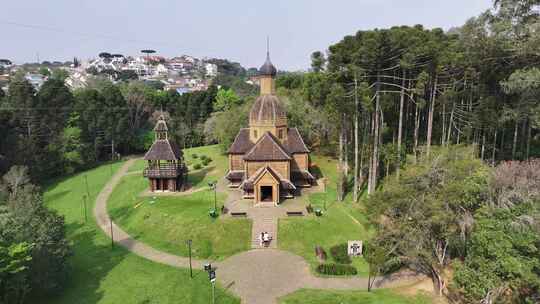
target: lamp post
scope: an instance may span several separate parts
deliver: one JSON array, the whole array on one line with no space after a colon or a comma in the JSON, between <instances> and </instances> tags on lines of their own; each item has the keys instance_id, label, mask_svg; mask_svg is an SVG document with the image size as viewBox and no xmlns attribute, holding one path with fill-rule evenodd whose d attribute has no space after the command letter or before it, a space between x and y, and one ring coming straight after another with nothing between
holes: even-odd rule
<instances>
[{"instance_id":1,"label":"lamp post","mask_svg":"<svg viewBox=\"0 0 540 304\"><path fill-rule=\"evenodd\" d=\"M327 199L327 182L326 178L323 179L324 191L324 202L323 200L324 205L324 207L323 205L325 212L327 209L326 205Z\"/></svg>"},{"instance_id":2,"label":"lamp post","mask_svg":"<svg viewBox=\"0 0 540 304\"><path fill-rule=\"evenodd\" d=\"M217 199L216 188L217 182L215 181L213 181L208 183L209 187L214 191L214 210L217 214Z\"/></svg>"},{"instance_id":3,"label":"lamp post","mask_svg":"<svg viewBox=\"0 0 540 304\"><path fill-rule=\"evenodd\" d=\"M193 278L192 267L192 257L191 250L192 240L190 239L186 241L187 246L188 246L189 254L189 258L190 274L190 278Z\"/></svg>"},{"instance_id":4,"label":"lamp post","mask_svg":"<svg viewBox=\"0 0 540 304\"><path fill-rule=\"evenodd\" d=\"M209 280L212 285L212 303L214 304L215 302L215 287L216 275L215 270L213 270L211 265L210 263L206 263L205 265L204 263L204 270L208 272L209 278Z\"/></svg>"}]
</instances>

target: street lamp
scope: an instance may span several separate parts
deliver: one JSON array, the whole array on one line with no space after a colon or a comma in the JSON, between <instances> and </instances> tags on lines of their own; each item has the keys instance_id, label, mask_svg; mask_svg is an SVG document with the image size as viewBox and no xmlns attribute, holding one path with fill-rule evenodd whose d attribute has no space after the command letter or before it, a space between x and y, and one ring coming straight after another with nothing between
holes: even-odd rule
<instances>
[{"instance_id":1,"label":"street lamp","mask_svg":"<svg viewBox=\"0 0 540 304\"><path fill-rule=\"evenodd\" d=\"M214 304L215 302L215 288L216 274L214 269L212 269L212 267L210 263L205 263L204 266L204 270L208 272L209 278L209 280L212 285L212 303Z\"/></svg>"},{"instance_id":2,"label":"street lamp","mask_svg":"<svg viewBox=\"0 0 540 304\"><path fill-rule=\"evenodd\" d=\"M327 209L326 205L327 201L327 179L325 178L323 179L324 191L324 202L323 200L324 205L324 207L323 205L325 212Z\"/></svg>"},{"instance_id":3,"label":"street lamp","mask_svg":"<svg viewBox=\"0 0 540 304\"><path fill-rule=\"evenodd\" d=\"M208 183L209 187L214 191L214 210L217 214L217 199L216 188L217 182L215 181L213 181Z\"/></svg>"},{"instance_id":4,"label":"street lamp","mask_svg":"<svg viewBox=\"0 0 540 304\"><path fill-rule=\"evenodd\" d=\"M191 252L192 240L190 239L186 241L187 246L188 246L189 253L189 257L190 273L190 278L193 278L192 267L192 254Z\"/></svg>"}]
</instances>

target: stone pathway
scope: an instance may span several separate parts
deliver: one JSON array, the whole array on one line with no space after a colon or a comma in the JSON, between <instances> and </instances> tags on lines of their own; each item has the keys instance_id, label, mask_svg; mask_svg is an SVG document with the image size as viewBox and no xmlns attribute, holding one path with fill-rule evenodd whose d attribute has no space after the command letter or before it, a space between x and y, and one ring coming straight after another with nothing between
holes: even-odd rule
<instances>
[{"instance_id":1,"label":"stone pathway","mask_svg":"<svg viewBox=\"0 0 540 304\"><path fill-rule=\"evenodd\" d=\"M255 249L237 254L222 261L212 263L216 268L217 277L221 286L232 291L240 297L244 304L276 304L278 298L284 296L301 288L326 289L352 289L363 290L367 289L367 278L358 277L346 278L323 278L312 276L308 263L301 257L285 251L277 250L277 225L279 217L286 217L286 211L289 207L281 208L249 208L248 217L253 220L253 233L258 230L267 231L272 234L275 240L268 249ZM112 221L107 212L106 204L114 188L127 173L130 166L134 163L136 159L130 159L117 171L97 196L94 213L98 226L110 237L112 236L115 243L140 256L155 262L177 267L185 268L189 267L189 259L160 251L132 238ZM377 278L375 287L393 287L410 285L422 278L416 274L402 273L386 277ZM241 201L241 195L232 191L223 190L223 181L219 181L217 190L230 193L225 206L232 206ZM193 259L192 264L195 269L202 269L205 261ZM291 204L292 210L299 207Z\"/></svg>"}]
</instances>

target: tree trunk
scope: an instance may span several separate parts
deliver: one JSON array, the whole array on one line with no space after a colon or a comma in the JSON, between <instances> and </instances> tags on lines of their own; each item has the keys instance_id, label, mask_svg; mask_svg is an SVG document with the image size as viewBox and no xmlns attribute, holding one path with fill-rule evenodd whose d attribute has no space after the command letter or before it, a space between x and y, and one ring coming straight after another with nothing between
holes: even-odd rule
<instances>
[{"instance_id":1,"label":"tree trunk","mask_svg":"<svg viewBox=\"0 0 540 304\"><path fill-rule=\"evenodd\" d=\"M338 165L337 196L337 200L342 202L343 198L343 176L344 150L344 120L342 119L339 137L339 158Z\"/></svg>"},{"instance_id":2,"label":"tree trunk","mask_svg":"<svg viewBox=\"0 0 540 304\"><path fill-rule=\"evenodd\" d=\"M441 146L443 146L445 145L446 133L446 112L445 103L443 100L442 105L442 127L441 142Z\"/></svg>"},{"instance_id":3,"label":"tree trunk","mask_svg":"<svg viewBox=\"0 0 540 304\"><path fill-rule=\"evenodd\" d=\"M505 158L504 157L504 144L505 132L505 128L503 124L501 138L500 149L500 153L498 154L502 155L502 157L501 159Z\"/></svg>"},{"instance_id":4,"label":"tree trunk","mask_svg":"<svg viewBox=\"0 0 540 304\"><path fill-rule=\"evenodd\" d=\"M405 99L405 81L406 73L404 70L402 75L403 75L401 91L400 98L399 120L398 130L397 149L397 154L396 175L399 180L400 173L401 155L402 133L403 133L402 128L403 130L403 110Z\"/></svg>"},{"instance_id":5,"label":"tree trunk","mask_svg":"<svg viewBox=\"0 0 540 304\"><path fill-rule=\"evenodd\" d=\"M450 144L452 131L453 122L455 107L455 102L453 102L453 104L452 109L448 126L447 132L446 145L448 146Z\"/></svg>"},{"instance_id":6,"label":"tree trunk","mask_svg":"<svg viewBox=\"0 0 540 304\"><path fill-rule=\"evenodd\" d=\"M494 137L492 153L492 165L494 168L495 164L496 152L497 136L497 130L495 130Z\"/></svg>"},{"instance_id":7,"label":"tree trunk","mask_svg":"<svg viewBox=\"0 0 540 304\"><path fill-rule=\"evenodd\" d=\"M519 122L517 118L516 117L514 132L513 144L512 149L512 160L515 160L517 145L518 134Z\"/></svg>"},{"instance_id":8,"label":"tree trunk","mask_svg":"<svg viewBox=\"0 0 540 304\"><path fill-rule=\"evenodd\" d=\"M530 155L530 151L531 135L531 129L530 120L528 120L527 132L526 147L526 154L525 159L528 160Z\"/></svg>"},{"instance_id":9,"label":"tree trunk","mask_svg":"<svg viewBox=\"0 0 540 304\"><path fill-rule=\"evenodd\" d=\"M482 138L481 155L481 159L484 160L485 150L485 131L483 131L482 134Z\"/></svg>"},{"instance_id":10,"label":"tree trunk","mask_svg":"<svg viewBox=\"0 0 540 304\"><path fill-rule=\"evenodd\" d=\"M368 195L370 194L372 185L373 169L373 155L372 151L373 145L372 143L368 152L369 163L368 168L368 185L367 189L368 191ZM375 115L375 111L371 114L370 120L370 124L371 124L369 137L371 142L373 142L374 132L375 126L374 128L374 124L375 118L374 120Z\"/></svg>"},{"instance_id":11,"label":"tree trunk","mask_svg":"<svg viewBox=\"0 0 540 304\"><path fill-rule=\"evenodd\" d=\"M438 79L436 74L435 77L434 82L431 94L429 111L428 120L427 139L426 148L426 154L428 158L430 155L431 145L432 135L433 123L433 119L435 103L437 84Z\"/></svg>"},{"instance_id":12,"label":"tree trunk","mask_svg":"<svg viewBox=\"0 0 540 304\"><path fill-rule=\"evenodd\" d=\"M356 74L355 77L355 106L354 137L354 180L353 199L354 203L358 201L358 195L359 183L358 179L359 171L359 114L358 116L359 109L359 105L357 89L358 84L357 83Z\"/></svg>"},{"instance_id":13,"label":"tree trunk","mask_svg":"<svg viewBox=\"0 0 540 304\"><path fill-rule=\"evenodd\" d=\"M349 161L348 163L349 155L349 147L348 143L350 142L348 136L348 131L347 118L346 114L343 114L343 118L342 118L344 130L344 135L343 133L344 139L344 174L346 178L349 174Z\"/></svg>"},{"instance_id":14,"label":"tree trunk","mask_svg":"<svg viewBox=\"0 0 540 304\"><path fill-rule=\"evenodd\" d=\"M415 114L415 119L414 138L414 153L415 163L417 163L418 159L418 146L420 119L419 113L419 109L418 105L416 105Z\"/></svg>"},{"instance_id":15,"label":"tree trunk","mask_svg":"<svg viewBox=\"0 0 540 304\"><path fill-rule=\"evenodd\" d=\"M372 168L372 173L371 186L368 190L368 195L372 194L376 188L378 172L378 154L380 135L379 137L380 125L379 119L380 101L380 76L378 75L377 79L376 100L374 122L374 130L373 145Z\"/></svg>"}]
</instances>

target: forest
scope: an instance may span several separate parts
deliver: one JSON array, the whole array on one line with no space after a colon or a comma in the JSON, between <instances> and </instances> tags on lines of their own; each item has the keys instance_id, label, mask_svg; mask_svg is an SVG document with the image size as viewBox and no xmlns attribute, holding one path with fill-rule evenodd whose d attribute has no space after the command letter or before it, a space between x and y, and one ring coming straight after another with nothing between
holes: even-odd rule
<instances>
[{"instance_id":1,"label":"forest","mask_svg":"<svg viewBox=\"0 0 540 304\"><path fill-rule=\"evenodd\" d=\"M351 195L354 202L363 201L377 232L366 248L371 274L375 276L405 265L432 278L438 294L455 303L538 303L540 299L540 101L540 0L496 0L492 9L449 31L425 28L421 25L359 31L343 38L327 50L312 53L310 72L278 72L277 93L286 107L290 125L298 127L311 151L338 158L338 202ZM0 175L4 175L0 200L0 257L10 255L21 264L30 256L35 256L32 274L52 266L51 277L38 276L21 290L16 289L14 297L33 288L43 292L55 291L62 284L66 270L62 265L69 253L68 245L58 241L58 248L39 247L42 243L28 238L33 227L47 237L62 240L62 219L41 206L39 187L49 180L128 155L143 153L153 141L152 126L159 115L165 115L174 139L184 148L219 143L225 152L240 128L247 126L248 112L258 90L245 82L248 73L241 67L231 65L231 73L217 77L215 84L206 91L183 94L161 91L138 81L126 81L114 84L98 77L85 89L70 91L64 84L63 75L53 73L38 92L20 75L12 77L7 95L0 89ZM40 217L52 223L47 227L8 224L29 221ZM15 212L18 203L30 206L25 213ZM0 290L10 288L0 276ZM0 275L6 267L0 258Z\"/></svg>"}]
</instances>

